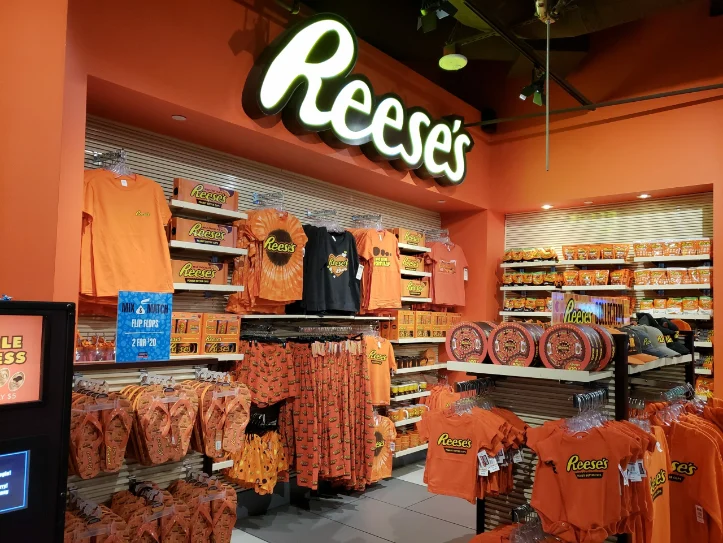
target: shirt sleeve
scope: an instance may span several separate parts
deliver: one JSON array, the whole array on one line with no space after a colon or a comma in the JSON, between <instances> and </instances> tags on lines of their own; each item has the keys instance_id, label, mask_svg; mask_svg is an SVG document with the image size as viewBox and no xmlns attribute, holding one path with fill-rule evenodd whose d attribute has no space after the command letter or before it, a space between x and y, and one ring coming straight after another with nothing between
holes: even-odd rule
<instances>
[{"instance_id":1,"label":"shirt sleeve","mask_svg":"<svg viewBox=\"0 0 723 543\"><path fill-rule=\"evenodd\" d=\"M458 256L458 265L462 268L468 268L468 264L463 250L458 246L459 247Z\"/></svg>"},{"instance_id":2,"label":"shirt sleeve","mask_svg":"<svg viewBox=\"0 0 723 543\"><path fill-rule=\"evenodd\" d=\"M357 237L357 243L358 255L365 260L371 260L373 257L373 244L370 236L368 231L365 231Z\"/></svg>"},{"instance_id":3,"label":"shirt sleeve","mask_svg":"<svg viewBox=\"0 0 723 543\"><path fill-rule=\"evenodd\" d=\"M429 441L429 422L430 412L427 410L422 416L421 421L417 423L417 429L419 433L421 439L425 441Z\"/></svg>"},{"instance_id":4,"label":"shirt sleeve","mask_svg":"<svg viewBox=\"0 0 723 543\"><path fill-rule=\"evenodd\" d=\"M84 178L84 193L83 212L87 217L88 221L92 221L95 212L94 209L94 197L93 186L90 180L90 175L92 174L92 170L86 170Z\"/></svg>"},{"instance_id":5,"label":"shirt sleeve","mask_svg":"<svg viewBox=\"0 0 723 543\"><path fill-rule=\"evenodd\" d=\"M157 187L157 194L159 215L162 225L167 225L171 218L172 214L162 189L159 184Z\"/></svg>"},{"instance_id":6,"label":"shirt sleeve","mask_svg":"<svg viewBox=\"0 0 723 543\"><path fill-rule=\"evenodd\" d=\"M397 366L394 353L393 345L387 340L385 340L387 344L388 348L388 353L389 365L390 369L395 371L397 370Z\"/></svg>"}]
</instances>

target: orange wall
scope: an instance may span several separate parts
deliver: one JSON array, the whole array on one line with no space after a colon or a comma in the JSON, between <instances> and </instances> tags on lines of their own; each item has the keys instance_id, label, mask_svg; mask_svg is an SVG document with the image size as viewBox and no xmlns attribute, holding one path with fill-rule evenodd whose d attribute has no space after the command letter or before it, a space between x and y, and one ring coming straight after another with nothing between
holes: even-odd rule
<instances>
[{"instance_id":1,"label":"orange wall","mask_svg":"<svg viewBox=\"0 0 723 543\"><path fill-rule=\"evenodd\" d=\"M66 2L57 0L40 0L32 2L21 0L4 0L0 5L0 70L3 74L0 96L0 238L3 258L0 267L0 292L25 300L52 300L54 296L58 192L60 188L61 133L62 129L66 24Z\"/></svg>"}]
</instances>

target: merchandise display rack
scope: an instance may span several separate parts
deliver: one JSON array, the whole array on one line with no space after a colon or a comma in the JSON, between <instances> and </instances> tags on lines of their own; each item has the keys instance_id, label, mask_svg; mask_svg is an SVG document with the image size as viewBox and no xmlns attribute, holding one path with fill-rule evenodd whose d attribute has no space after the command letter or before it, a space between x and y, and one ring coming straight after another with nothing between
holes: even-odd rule
<instances>
[{"instance_id":1,"label":"merchandise display rack","mask_svg":"<svg viewBox=\"0 0 723 543\"><path fill-rule=\"evenodd\" d=\"M634 257L634 263L663 262L680 262L703 261L711 260L711 254L704 254L702 255L669 256L638 257Z\"/></svg>"},{"instance_id":2,"label":"merchandise display rack","mask_svg":"<svg viewBox=\"0 0 723 543\"><path fill-rule=\"evenodd\" d=\"M424 277L431 278L433 273L429 272L419 271L405 270L401 270L401 273L400 271L402 277Z\"/></svg>"},{"instance_id":3,"label":"merchandise display rack","mask_svg":"<svg viewBox=\"0 0 723 543\"><path fill-rule=\"evenodd\" d=\"M414 417L406 419L405 419L394 423L396 427L399 427L414 424L421 421L423 417Z\"/></svg>"},{"instance_id":4,"label":"merchandise display rack","mask_svg":"<svg viewBox=\"0 0 723 543\"><path fill-rule=\"evenodd\" d=\"M400 298L402 302L413 303L432 303L432 298L428 297L423 298L409 297L404 297L404 296Z\"/></svg>"},{"instance_id":5,"label":"merchandise display rack","mask_svg":"<svg viewBox=\"0 0 723 543\"><path fill-rule=\"evenodd\" d=\"M446 338L440 337L414 337L410 338L403 338L388 340L393 344L411 344L434 343L444 343L446 340Z\"/></svg>"},{"instance_id":6,"label":"merchandise display rack","mask_svg":"<svg viewBox=\"0 0 723 543\"><path fill-rule=\"evenodd\" d=\"M225 293L244 292L244 286L240 285L216 285L198 284L178 283L174 283L174 289L177 291L192 291L215 292Z\"/></svg>"},{"instance_id":7,"label":"merchandise display rack","mask_svg":"<svg viewBox=\"0 0 723 543\"><path fill-rule=\"evenodd\" d=\"M397 375L415 373L431 371L434 371L442 369L448 369L448 364L445 362L431 365L414 367L410 368L404 368L396 370L393 375Z\"/></svg>"},{"instance_id":8,"label":"merchandise display rack","mask_svg":"<svg viewBox=\"0 0 723 543\"><path fill-rule=\"evenodd\" d=\"M636 379L630 380L631 374L658 369L668 365L685 365L685 382L694 385L696 370L694 364L695 356L694 333L689 331L681 332L686 346L692 354L679 357L665 359L638 366L642 369L631 371L631 366L628 362L628 342L627 335L621 334L613 335L616 353L611 363L612 367L611 371L595 372L581 372L571 371L567 373L600 374L606 374L593 381L614 378L609 386L614 390L614 410L615 420L624 420L628 418L630 394L630 386ZM548 368L517 368L484 363L448 362L448 370L464 371L469 374L479 374L508 377L513 376L534 379L551 379L563 381L572 381L544 373L540 374L534 371ZM484 499L478 499L476 503L476 534L485 532L486 503ZM617 539L618 543L629 543L630 537L626 534L618 534ZM510 373L501 373L505 370L489 369L485 366L492 366L496 368L507 368ZM584 376L574 382L588 382ZM564 370L551 370L547 371L566 371ZM658 366L654 362L661 362Z\"/></svg>"},{"instance_id":9,"label":"merchandise display rack","mask_svg":"<svg viewBox=\"0 0 723 543\"><path fill-rule=\"evenodd\" d=\"M558 261L551 260L547 261L535 261L531 262L509 263L501 263L500 266L502 268L513 268L536 267L547 267L561 265Z\"/></svg>"},{"instance_id":10,"label":"merchandise display rack","mask_svg":"<svg viewBox=\"0 0 723 543\"><path fill-rule=\"evenodd\" d=\"M431 248L423 246L413 245L405 243L398 243L398 246L401 252L410 253L427 253L431 252Z\"/></svg>"},{"instance_id":11,"label":"merchandise display rack","mask_svg":"<svg viewBox=\"0 0 723 543\"><path fill-rule=\"evenodd\" d=\"M248 251L244 249L197 243L175 240L169 240L169 248L173 249L193 251L204 252L215 254L238 256L247 255Z\"/></svg>"},{"instance_id":12,"label":"merchandise display rack","mask_svg":"<svg viewBox=\"0 0 723 543\"><path fill-rule=\"evenodd\" d=\"M411 447L399 452L394 452L394 458L398 458L419 452L428 449L428 443L425 443L415 447Z\"/></svg>"},{"instance_id":13,"label":"merchandise display rack","mask_svg":"<svg viewBox=\"0 0 723 543\"><path fill-rule=\"evenodd\" d=\"M500 311L498 315L505 317L518 317L522 318L529 317L543 317L552 318L552 312L540 312L532 311L534 312L518 311Z\"/></svg>"},{"instance_id":14,"label":"merchandise display rack","mask_svg":"<svg viewBox=\"0 0 723 543\"><path fill-rule=\"evenodd\" d=\"M713 343L708 341L695 341L694 343L695 347L707 348L711 348L713 347Z\"/></svg>"},{"instance_id":15,"label":"merchandise display rack","mask_svg":"<svg viewBox=\"0 0 723 543\"><path fill-rule=\"evenodd\" d=\"M607 265L623 265L630 264L630 262L624 259L599 259L595 260L560 260L557 265L566 266L581 266L588 267L586 266Z\"/></svg>"},{"instance_id":16,"label":"merchandise display rack","mask_svg":"<svg viewBox=\"0 0 723 543\"><path fill-rule=\"evenodd\" d=\"M169 207L175 211L201 218L206 217L217 219L224 219L243 220L248 219L248 214L241 212L237 212L225 209L217 208L174 199L170 201Z\"/></svg>"},{"instance_id":17,"label":"merchandise display rack","mask_svg":"<svg viewBox=\"0 0 723 543\"><path fill-rule=\"evenodd\" d=\"M583 286L578 285L574 286L563 286L562 289L564 291L626 291L631 289L625 285L591 285Z\"/></svg>"},{"instance_id":18,"label":"merchandise display rack","mask_svg":"<svg viewBox=\"0 0 723 543\"><path fill-rule=\"evenodd\" d=\"M677 284L675 285L634 285L634 290L638 291L641 290L645 291L658 290L684 290L707 289L711 289L711 284Z\"/></svg>"},{"instance_id":19,"label":"merchandise display rack","mask_svg":"<svg viewBox=\"0 0 723 543\"><path fill-rule=\"evenodd\" d=\"M242 320L327 320L372 321L394 321L396 317L386 316L348 316L326 315L289 315L285 314L281 315L271 314L250 314L241 316Z\"/></svg>"},{"instance_id":20,"label":"merchandise display rack","mask_svg":"<svg viewBox=\"0 0 723 543\"><path fill-rule=\"evenodd\" d=\"M506 286L500 287L500 291L559 291L563 289L550 285L545 285L543 286Z\"/></svg>"},{"instance_id":21,"label":"merchandise display rack","mask_svg":"<svg viewBox=\"0 0 723 543\"><path fill-rule=\"evenodd\" d=\"M425 391L423 392L419 392L392 397L390 402L400 402L413 399L430 396L432 391Z\"/></svg>"}]
</instances>

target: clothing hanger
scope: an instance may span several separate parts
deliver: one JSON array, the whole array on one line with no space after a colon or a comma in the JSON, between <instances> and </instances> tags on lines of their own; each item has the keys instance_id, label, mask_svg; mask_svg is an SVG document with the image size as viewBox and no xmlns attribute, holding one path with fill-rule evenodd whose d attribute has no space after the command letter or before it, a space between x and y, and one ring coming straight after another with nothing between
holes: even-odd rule
<instances>
[{"instance_id":1,"label":"clothing hanger","mask_svg":"<svg viewBox=\"0 0 723 543\"><path fill-rule=\"evenodd\" d=\"M307 218L314 226L326 228L327 232L342 233L346 230L338 223L336 216L337 214L336 210L324 209L326 210L317 210L315 211L307 210L306 214Z\"/></svg>"},{"instance_id":2,"label":"clothing hanger","mask_svg":"<svg viewBox=\"0 0 723 543\"><path fill-rule=\"evenodd\" d=\"M101 153L93 153L93 162L102 168L112 172L117 177L121 177L126 176L131 177L135 177L127 163L127 152L123 149L118 149L118 150Z\"/></svg>"},{"instance_id":3,"label":"clothing hanger","mask_svg":"<svg viewBox=\"0 0 723 543\"><path fill-rule=\"evenodd\" d=\"M368 214L364 215L356 215L352 216L352 220L355 228L364 229L374 229L381 233L384 230L382 222L382 218L381 214Z\"/></svg>"},{"instance_id":4,"label":"clothing hanger","mask_svg":"<svg viewBox=\"0 0 723 543\"><path fill-rule=\"evenodd\" d=\"M449 249L455 246L450 240L449 233L449 229L432 229L425 231L425 240L428 242L438 242L444 244Z\"/></svg>"},{"instance_id":5,"label":"clothing hanger","mask_svg":"<svg viewBox=\"0 0 723 543\"><path fill-rule=\"evenodd\" d=\"M284 206L284 196L282 191L278 191L276 192L262 193L254 192L252 195L252 205L253 205L261 209L276 209L281 217L285 213Z\"/></svg>"},{"instance_id":6,"label":"clothing hanger","mask_svg":"<svg viewBox=\"0 0 723 543\"><path fill-rule=\"evenodd\" d=\"M603 411L607 402L608 394L607 389L603 388L573 395L573 406L578 408L578 413L577 415L565 420L565 427L568 433L572 434L583 433L588 433L591 429L602 427L607 419Z\"/></svg>"}]
</instances>

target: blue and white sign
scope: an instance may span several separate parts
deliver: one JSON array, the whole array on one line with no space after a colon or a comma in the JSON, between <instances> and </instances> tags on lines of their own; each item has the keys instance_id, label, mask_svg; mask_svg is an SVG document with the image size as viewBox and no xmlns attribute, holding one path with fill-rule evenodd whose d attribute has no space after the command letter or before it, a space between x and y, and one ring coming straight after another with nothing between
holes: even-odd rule
<instances>
[{"instance_id":1,"label":"blue and white sign","mask_svg":"<svg viewBox=\"0 0 723 543\"><path fill-rule=\"evenodd\" d=\"M128 362L166 360L170 359L170 341L172 314L172 294L147 292L119 291L116 342L116 362Z\"/></svg>"},{"instance_id":2,"label":"blue and white sign","mask_svg":"<svg viewBox=\"0 0 723 543\"><path fill-rule=\"evenodd\" d=\"M28 504L28 484L30 451L22 451L13 453L0 455L0 514L7 513L18 510L25 509Z\"/></svg>"}]
</instances>

